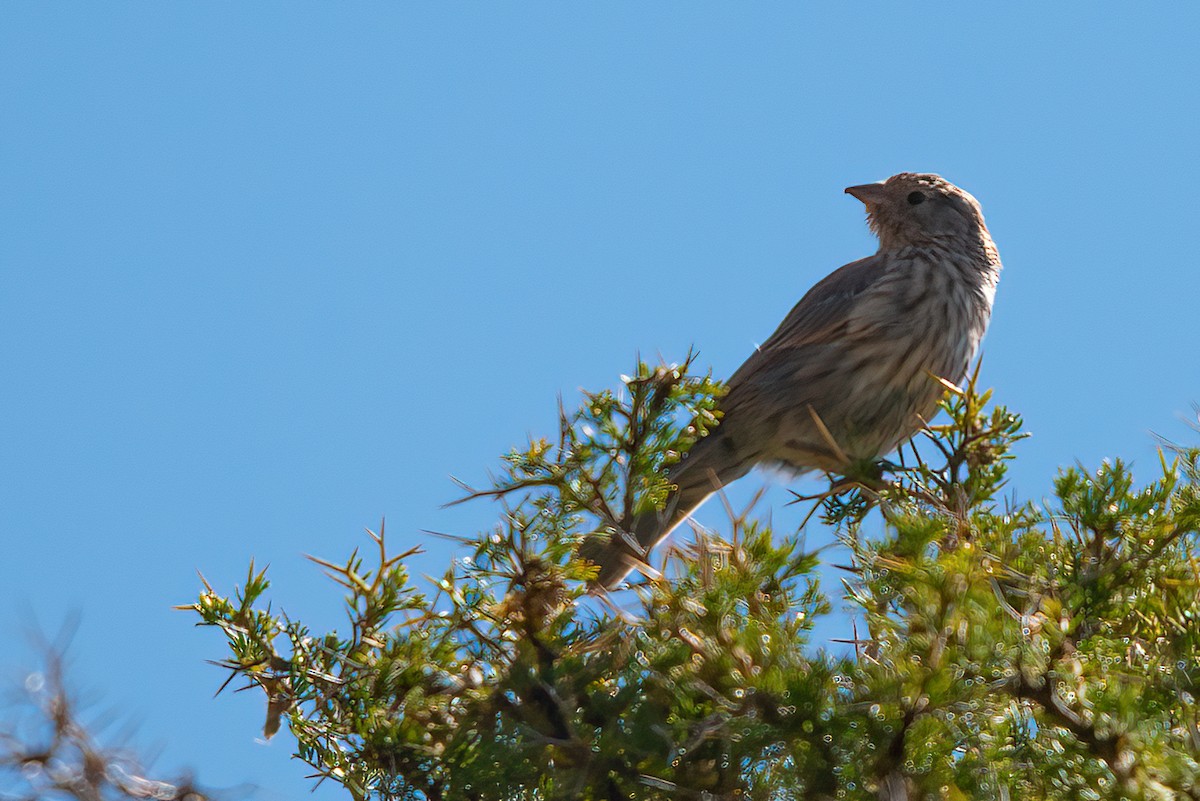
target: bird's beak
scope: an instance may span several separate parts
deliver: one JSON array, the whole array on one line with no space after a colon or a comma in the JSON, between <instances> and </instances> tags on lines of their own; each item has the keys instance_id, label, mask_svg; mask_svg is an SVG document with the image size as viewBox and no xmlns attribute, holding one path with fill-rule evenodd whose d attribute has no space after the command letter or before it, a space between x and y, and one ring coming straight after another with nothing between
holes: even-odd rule
<instances>
[{"instance_id":1,"label":"bird's beak","mask_svg":"<svg viewBox=\"0 0 1200 801\"><path fill-rule=\"evenodd\" d=\"M843 191L852 196L869 206L879 204L883 202L886 196L885 184L882 182L872 183L848 187Z\"/></svg>"}]
</instances>

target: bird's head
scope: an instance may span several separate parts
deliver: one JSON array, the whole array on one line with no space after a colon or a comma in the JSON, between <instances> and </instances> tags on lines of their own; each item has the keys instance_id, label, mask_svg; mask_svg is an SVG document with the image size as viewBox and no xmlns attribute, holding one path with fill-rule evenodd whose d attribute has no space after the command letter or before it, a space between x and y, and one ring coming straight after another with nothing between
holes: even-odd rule
<instances>
[{"instance_id":1,"label":"bird's head","mask_svg":"<svg viewBox=\"0 0 1200 801\"><path fill-rule=\"evenodd\" d=\"M934 174L900 173L881 182L848 187L845 192L860 200L866 207L869 227L880 239L881 249L887 250L912 245L921 245L956 239L978 240L982 236L987 238L987 231L979 205L972 195Z\"/></svg>"}]
</instances>

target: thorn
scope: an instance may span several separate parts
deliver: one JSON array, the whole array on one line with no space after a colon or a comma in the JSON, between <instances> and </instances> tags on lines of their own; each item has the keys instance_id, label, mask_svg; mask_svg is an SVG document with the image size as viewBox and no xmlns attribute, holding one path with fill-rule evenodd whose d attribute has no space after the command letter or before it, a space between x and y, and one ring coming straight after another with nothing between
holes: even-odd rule
<instances>
[{"instance_id":1,"label":"thorn","mask_svg":"<svg viewBox=\"0 0 1200 801\"><path fill-rule=\"evenodd\" d=\"M935 374L930 371L926 371L927 375L929 376L939 383L949 391L955 395L962 396L966 394L963 388L952 382L942 377Z\"/></svg>"},{"instance_id":2,"label":"thorn","mask_svg":"<svg viewBox=\"0 0 1200 801\"><path fill-rule=\"evenodd\" d=\"M215 593L211 585L207 580L205 576L197 569L197 574L205 588L208 593Z\"/></svg>"},{"instance_id":3,"label":"thorn","mask_svg":"<svg viewBox=\"0 0 1200 801\"><path fill-rule=\"evenodd\" d=\"M836 457L844 464L850 464L851 460L840 447L816 411L810 403L805 406L822 436L833 451Z\"/></svg>"}]
</instances>

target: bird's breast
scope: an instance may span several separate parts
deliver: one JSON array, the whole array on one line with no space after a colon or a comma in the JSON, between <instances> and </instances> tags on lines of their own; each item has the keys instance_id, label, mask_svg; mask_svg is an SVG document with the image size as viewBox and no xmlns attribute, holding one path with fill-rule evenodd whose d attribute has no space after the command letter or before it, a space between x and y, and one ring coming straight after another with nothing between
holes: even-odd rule
<instances>
[{"instance_id":1,"label":"bird's breast","mask_svg":"<svg viewBox=\"0 0 1200 801\"><path fill-rule=\"evenodd\" d=\"M990 314L995 281L971 272L971 267L934 253L913 253L898 261L861 302L850 325L847 347L847 392L839 415L856 456L871 457L888 451L915 432L936 410L936 405L945 390L938 378L958 383L963 378L985 332Z\"/></svg>"}]
</instances>

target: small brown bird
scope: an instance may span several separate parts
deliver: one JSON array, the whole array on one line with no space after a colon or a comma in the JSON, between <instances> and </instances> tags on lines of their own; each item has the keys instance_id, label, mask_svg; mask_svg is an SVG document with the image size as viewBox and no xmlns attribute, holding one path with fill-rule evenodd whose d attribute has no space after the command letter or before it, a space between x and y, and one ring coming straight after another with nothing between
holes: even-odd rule
<instances>
[{"instance_id":1,"label":"small brown bird","mask_svg":"<svg viewBox=\"0 0 1200 801\"><path fill-rule=\"evenodd\" d=\"M714 491L745 475L757 464L777 465L798 473L816 469L843 474L849 466L883 456L916 433L935 410L944 389L937 377L956 383L963 378L989 323L1001 262L975 198L934 174L899 173L883 182L849 187L845 191L866 205L868 225L881 241L878 253L843 266L815 285L789 313L780 326L728 380L719 426L694 446L668 477L675 486L661 511L636 517L629 530L641 552L621 537L585 542L580 555L600 566L596 584L609 588L620 582L646 555Z\"/></svg>"}]
</instances>

